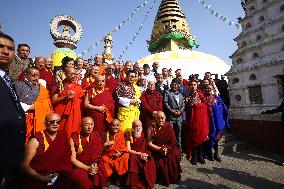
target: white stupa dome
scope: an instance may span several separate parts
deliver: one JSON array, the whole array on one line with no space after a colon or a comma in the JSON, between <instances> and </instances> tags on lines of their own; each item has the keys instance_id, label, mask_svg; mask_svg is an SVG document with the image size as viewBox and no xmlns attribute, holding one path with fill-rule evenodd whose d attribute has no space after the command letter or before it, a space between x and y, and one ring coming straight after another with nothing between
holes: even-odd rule
<instances>
[{"instance_id":1,"label":"white stupa dome","mask_svg":"<svg viewBox=\"0 0 284 189\"><path fill-rule=\"evenodd\" d=\"M182 69L182 74L184 78L188 78L189 75L194 74L199 74L202 79L205 72L210 72L213 74L218 74L219 76L225 74L231 68L224 61L217 57L212 55L201 52L189 50L174 50L172 51L167 51L149 55L138 60L138 63L143 64L148 64L151 66L154 62L158 62L160 66L159 67L159 73L162 68L167 68L167 69L171 68L173 74L176 69Z\"/></svg>"}]
</instances>

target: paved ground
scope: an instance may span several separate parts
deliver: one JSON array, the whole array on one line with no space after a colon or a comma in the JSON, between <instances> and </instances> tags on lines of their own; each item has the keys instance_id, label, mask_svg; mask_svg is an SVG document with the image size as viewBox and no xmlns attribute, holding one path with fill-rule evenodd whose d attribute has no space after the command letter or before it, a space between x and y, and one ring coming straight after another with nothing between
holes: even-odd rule
<instances>
[{"instance_id":1,"label":"paved ground","mask_svg":"<svg viewBox=\"0 0 284 189\"><path fill-rule=\"evenodd\" d=\"M175 189L229 189L227 188L237 189L241 188L248 189L252 188L261 189L284 189L284 166L277 165L277 162L281 160L281 156L262 152L255 150L245 150L237 153L222 155L222 162L220 163L215 161L213 162L206 161L205 165L199 164L195 166L191 165L187 159L182 159L181 165L183 170L181 182L179 184L171 185L167 188ZM162 189L167 187L156 184L154 189ZM116 189L120 187L109 186L108 189Z\"/></svg>"}]
</instances>

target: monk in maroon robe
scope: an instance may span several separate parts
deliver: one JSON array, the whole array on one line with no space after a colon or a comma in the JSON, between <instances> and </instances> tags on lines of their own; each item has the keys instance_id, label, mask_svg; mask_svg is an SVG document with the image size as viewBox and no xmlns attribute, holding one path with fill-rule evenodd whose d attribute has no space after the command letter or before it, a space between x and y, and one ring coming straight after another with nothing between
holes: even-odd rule
<instances>
[{"instance_id":1,"label":"monk in maroon robe","mask_svg":"<svg viewBox=\"0 0 284 189\"><path fill-rule=\"evenodd\" d=\"M160 111L158 111L155 117L155 122L147 128L147 138L148 146L151 150L152 155L154 158L156 164L157 174L157 178L161 177L163 180L165 185L168 186L171 184L178 183L181 179L181 173L182 171L180 165L181 157L181 153L176 142L175 133L171 125L167 122L165 122L166 117L164 113Z\"/></svg>"},{"instance_id":2,"label":"monk in maroon robe","mask_svg":"<svg viewBox=\"0 0 284 189\"><path fill-rule=\"evenodd\" d=\"M84 105L86 109L86 114L94 120L94 130L101 134L107 131L107 124L111 122L114 117L114 105L115 103L112 96L111 92L106 89L105 88L105 81L104 76L99 75L95 77L95 85L91 88L87 92Z\"/></svg>"},{"instance_id":3,"label":"monk in maroon robe","mask_svg":"<svg viewBox=\"0 0 284 189\"><path fill-rule=\"evenodd\" d=\"M147 90L142 94L141 99L141 103L142 109L140 117L142 121L143 125L147 125L154 121L154 116L157 112L158 111L162 111L163 105L163 101L162 96L155 88L155 82L151 81L149 81L147 86Z\"/></svg>"},{"instance_id":4,"label":"monk in maroon robe","mask_svg":"<svg viewBox=\"0 0 284 189\"><path fill-rule=\"evenodd\" d=\"M150 152L147 148L147 142L143 132L142 131L142 124L140 120L137 120L133 122L132 127L132 133L131 135L128 131L125 135L126 141L126 146L128 150L129 154L129 165L127 181L127 185L130 185L131 189L135 188L144 189L150 189L154 187L156 179L156 169L155 162Z\"/></svg>"},{"instance_id":5,"label":"monk in maroon robe","mask_svg":"<svg viewBox=\"0 0 284 189\"><path fill-rule=\"evenodd\" d=\"M198 85L196 81L190 81L190 86L189 88L190 92L186 100L187 102L187 124L186 133L187 139L186 143L187 149L187 156L188 158L192 157L190 161L192 165L196 165L198 160L201 164L205 163L202 152L203 150L203 143L210 138L208 138L209 132L209 120L210 108L205 99L202 93L198 92Z\"/></svg>"},{"instance_id":6,"label":"monk in maroon robe","mask_svg":"<svg viewBox=\"0 0 284 189\"><path fill-rule=\"evenodd\" d=\"M21 166L21 172L23 173L22 184L22 188L26 188L28 189L35 188L39 188L43 189L52 187L58 189L66 188L70 188L73 182L70 176L71 175L72 165L70 160L71 154L69 140L66 133L63 131L58 131L59 126L61 118L57 113L52 113L48 115L47 114L45 123L46 127L46 131L37 132L34 136L34 138L31 138L26 146L25 154L23 162Z\"/></svg>"},{"instance_id":7,"label":"monk in maroon robe","mask_svg":"<svg viewBox=\"0 0 284 189\"><path fill-rule=\"evenodd\" d=\"M97 66L92 66L90 69L90 75L84 78L83 77L82 83L81 85L84 90L87 90L91 88L92 87L95 80L95 78L98 74L99 76L99 67Z\"/></svg>"},{"instance_id":8,"label":"monk in maroon robe","mask_svg":"<svg viewBox=\"0 0 284 189\"><path fill-rule=\"evenodd\" d=\"M106 89L107 87L112 94L113 94L113 93L117 87L118 85L118 80L113 77L114 70L114 66L115 65L111 64L106 68L105 81Z\"/></svg>"},{"instance_id":9,"label":"monk in maroon robe","mask_svg":"<svg viewBox=\"0 0 284 189\"><path fill-rule=\"evenodd\" d=\"M101 157L103 149L101 136L95 131L93 131L94 123L93 119L89 117L82 118L81 132L75 133L72 134L70 140L71 150L72 152L71 161L74 167L75 167L72 172L72 176L76 183L75 188L80 189L85 189L94 188L92 189L102 188L106 185L107 181L107 177L104 165L102 161L101 162Z\"/></svg>"}]
</instances>

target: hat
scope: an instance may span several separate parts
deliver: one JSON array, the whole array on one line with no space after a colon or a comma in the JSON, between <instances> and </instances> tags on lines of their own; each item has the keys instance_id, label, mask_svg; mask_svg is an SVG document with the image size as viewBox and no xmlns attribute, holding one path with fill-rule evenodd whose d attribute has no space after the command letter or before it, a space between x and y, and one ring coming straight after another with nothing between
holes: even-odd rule
<instances>
[{"instance_id":1,"label":"hat","mask_svg":"<svg viewBox=\"0 0 284 189\"><path fill-rule=\"evenodd\" d=\"M144 64L143 66L144 70L145 68L149 68L151 67L147 64Z\"/></svg>"},{"instance_id":2,"label":"hat","mask_svg":"<svg viewBox=\"0 0 284 189\"><path fill-rule=\"evenodd\" d=\"M178 82L178 81L175 77L173 80L172 78L171 84L177 84Z\"/></svg>"}]
</instances>

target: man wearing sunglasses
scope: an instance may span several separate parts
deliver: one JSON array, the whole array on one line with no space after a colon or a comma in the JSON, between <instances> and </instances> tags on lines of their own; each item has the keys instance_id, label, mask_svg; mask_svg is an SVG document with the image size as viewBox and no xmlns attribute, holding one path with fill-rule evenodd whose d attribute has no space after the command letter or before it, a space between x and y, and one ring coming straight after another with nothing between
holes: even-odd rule
<instances>
[{"instance_id":1,"label":"man wearing sunglasses","mask_svg":"<svg viewBox=\"0 0 284 189\"><path fill-rule=\"evenodd\" d=\"M55 113L51 113L46 116L45 120L45 124L46 130L38 132L28 141L25 151L24 159L21 166L21 171L25 177L23 178L22 188L44 188L48 185L52 185L55 188L70 188L72 183L69 177L72 168L71 161L71 152L70 145L67 134L63 131L59 131L59 126L61 122L61 116Z\"/></svg>"}]
</instances>

